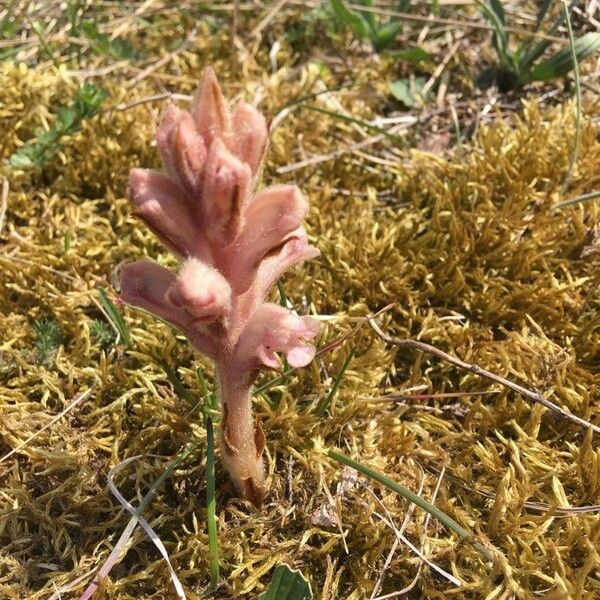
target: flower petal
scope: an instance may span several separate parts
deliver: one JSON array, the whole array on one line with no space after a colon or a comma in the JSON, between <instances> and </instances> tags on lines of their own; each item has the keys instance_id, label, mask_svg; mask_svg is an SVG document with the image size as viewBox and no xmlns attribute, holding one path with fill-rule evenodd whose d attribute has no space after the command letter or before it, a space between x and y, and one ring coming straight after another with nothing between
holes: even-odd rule
<instances>
[{"instance_id":1,"label":"flower petal","mask_svg":"<svg viewBox=\"0 0 600 600\"><path fill-rule=\"evenodd\" d=\"M233 289L239 290L250 289L251 296L256 299L264 298L269 290L286 271L298 262L318 257L320 253L319 249L309 244L305 230L301 227L289 235L279 249L263 258L257 269L238 273L236 279L230 278Z\"/></svg>"},{"instance_id":2,"label":"flower petal","mask_svg":"<svg viewBox=\"0 0 600 600\"><path fill-rule=\"evenodd\" d=\"M175 126L182 111L172 104L169 104L163 116L160 124L157 130L156 135L157 146L161 156L164 165L171 176L176 177L176 171L174 167L175 159L173 155L172 139Z\"/></svg>"},{"instance_id":3,"label":"flower petal","mask_svg":"<svg viewBox=\"0 0 600 600\"><path fill-rule=\"evenodd\" d=\"M209 322L229 312L231 305L231 288L223 276L215 269L196 259L192 258L184 262L175 281L171 285L167 293L168 300L176 307L183 307L198 321Z\"/></svg>"},{"instance_id":4,"label":"flower petal","mask_svg":"<svg viewBox=\"0 0 600 600\"><path fill-rule=\"evenodd\" d=\"M122 300L128 304L134 305L150 312L179 327L185 327L189 322L189 315L185 309L175 306L168 301L166 295L170 287L175 281L175 275L167 269L149 261L139 261L122 265L120 273L121 295Z\"/></svg>"},{"instance_id":5,"label":"flower petal","mask_svg":"<svg viewBox=\"0 0 600 600\"><path fill-rule=\"evenodd\" d=\"M251 172L249 166L242 162L227 149L222 141L217 138L210 149L205 173L202 202L204 219L207 229L207 234L214 241L223 244L229 244L241 229L244 212L244 208L248 200L250 190Z\"/></svg>"},{"instance_id":6,"label":"flower petal","mask_svg":"<svg viewBox=\"0 0 600 600\"><path fill-rule=\"evenodd\" d=\"M140 169L132 169L130 173L128 194L131 200L135 205L138 213L162 241L170 248L181 255L193 254L198 236L189 205L189 200L184 191L174 182L166 176L150 170Z\"/></svg>"},{"instance_id":7,"label":"flower petal","mask_svg":"<svg viewBox=\"0 0 600 600\"><path fill-rule=\"evenodd\" d=\"M298 367L307 365L312 359L315 353L314 347L309 343L316 335L319 327L317 321L310 317L299 317L288 310L275 304L265 303L255 311L241 335L235 351L236 364L241 371L251 370L264 366L271 368L276 368L280 365L275 353L285 353L291 366Z\"/></svg>"},{"instance_id":8,"label":"flower petal","mask_svg":"<svg viewBox=\"0 0 600 600\"><path fill-rule=\"evenodd\" d=\"M264 154L268 135L268 130L266 122L264 118L253 106L243 102L238 104L232 115L233 129L231 147L232 151L244 162L248 163L253 173L256 173Z\"/></svg>"},{"instance_id":9,"label":"flower petal","mask_svg":"<svg viewBox=\"0 0 600 600\"><path fill-rule=\"evenodd\" d=\"M120 270L121 299L128 304L136 306L153 314L170 323L181 330L192 344L200 351L214 359L217 355L217 345L214 338L209 331L202 327L197 325L193 316L183 307L173 305L168 298L168 292L176 279L173 273L153 262L147 261L140 261L124 264Z\"/></svg>"},{"instance_id":10,"label":"flower petal","mask_svg":"<svg viewBox=\"0 0 600 600\"><path fill-rule=\"evenodd\" d=\"M216 138L222 138L228 141L231 137L232 124L228 105L222 94L216 75L212 67L206 67L198 90L191 107L191 113L194 118L198 131L202 137L208 150Z\"/></svg>"},{"instance_id":11,"label":"flower petal","mask_svg":"<svg viewBox=\"0 0 600 600\"><path fill-rule=\"evenodd\" d=\"M288 352L287 357L288 363L295 368L303 367L309 364L314 358L316 351L315 347L311 345L305 345L303 346L298 346L293 348Z\"/></svg>"},{"instance_id":12,"label":"flower petal","mask_svg":"<svg viewBox=\"0 0 600 600\"><path fill-rule=\"evenodd\" d=\"M258 194L245 212L243 229L235 247L235 253L232 258L231 277L232 284L237 291L243 291L249 285L252 274L255 273L261 261L270 254L279 254L289 235L300 229L301 224L308 210L308 204L296 186L290 185L283 185L266 189Z\"/></svg>"},{"instance_id":13,"label":"flower petal","mask_svg":"<svg viewBox=\"0 0 600 600\"><path fill-rule=\"evenodd\" d=\"M192 116L187 111L182 111L172 105L166 111L156 136L157 143L163 162L169 173L176 180L189 192L193 195L199 194L207 152L203 139L198 133Z\"/></svg>"}]
</instances>

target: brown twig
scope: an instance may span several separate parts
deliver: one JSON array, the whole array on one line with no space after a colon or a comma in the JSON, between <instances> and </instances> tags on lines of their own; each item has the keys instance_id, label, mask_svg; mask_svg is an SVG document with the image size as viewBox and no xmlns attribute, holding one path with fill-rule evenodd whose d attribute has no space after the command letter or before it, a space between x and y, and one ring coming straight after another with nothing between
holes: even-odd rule
<instances>
[{"instance_id":1,"label":"brown twig","mask_svg":"<svg viewBox=\"0 0 600 600\"><path fill-rule=\"evenodd\" d=\"M316 356L319 356L328 352L339 346L347 339L351 336L366 323L371 323L371 320L390 310L395 306L392 302L375 313L361 318L356 326L341 336L322 347L317 351Z\"/></svg>"},{"instance_id":2,"label":"brown twig","mask_svg":"<svg viewBox=\"0 0 600 600\"><path fill-rule=\"evenodd\" d=\"M564 409L545 398L540 394L484 369L476 364L468 363L453 356L426 343L415 340L395 338L384 333L373 319L369 319L369 324L379 337L386 342L397 346L414 349L432 354L455 366L500 384L542 405L563 417L585 428L600 434L600 427Z\"/></svg>"},{"instance_id":3,"label":"brown twig","mask_svg":"<svg viewBox=\"0 0 600 600\"><path fill-rule=\"evenodd\" d=\"M52 419L52 420L29 436L28 438L19 444L0 459L0 464L16 453L19 452L44 431L51 427L70 411L83 401L88 398L96 385L95 383L87 390L77 395L71 403L62 411Z\"/></svg>"},{"instance_id":4,"label":"brown twig","mask_svg":"<svg viewBox=\"0 0 600 600\"><path fill-rule=\"evenodd\" d=\"M257 37L261 34L263 30L286 4L289 0L280 0L269 12L258 24L251 32L249 37Z\"/></svg>"},{"instance_id":5,"label":"brown twig","mask_svg":"<svg viewBox=\"0 0 600 600\"><path fill-rule=\"evenodd\" d=\"M3 178L2 184L2 188L0 194L0 235L1 235L5 219L7 209L8 201L9 183L7 179Z\"/></svg>"}]
</instances>

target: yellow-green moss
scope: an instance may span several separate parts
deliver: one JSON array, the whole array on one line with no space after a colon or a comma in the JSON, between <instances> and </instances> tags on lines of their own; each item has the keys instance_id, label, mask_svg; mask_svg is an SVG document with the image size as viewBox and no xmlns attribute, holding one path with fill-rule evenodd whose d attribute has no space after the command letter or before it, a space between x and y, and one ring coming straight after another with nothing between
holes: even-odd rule
<instances>
[{"instance_id":1,"label":"yellow-green moss","mask_svg":"<svg viewBox=\"0 0 600 600\"><path fill-rule=\"evenodd\" d=\"M337 496L348 554L337 526L318 524L315 515L328 501L324 486L335 496L342 469L325 458L322 447L339 444L347 452L430 499L442 466L447 469L435 504L496 548L503 558L495 568L483 563L477 553L434 522L424 531L424 514L413 512L404 533L432 559L466 584L458 590L425 566L416 587L418 597L435 598L593 598L600 594L600 522L596 513L557 515L556 507L596 505L600 496L600 458L596 438L519 396L426 356L387 347L365 326L345 343L269 392L276 408L260 396L255 403L266 433L271 489L266 508L258 514L235 497L223 472L218 475L219 540L224 581L217 598L256 598L268 582L271 568L283 560L302 570L322 600L368 598L395 536L376 515L384 510L360 484ZM303 266L285 280L285 290L296 306L309 305L328 319L320 337L322 344L353 328L356 318L395 302L380 324L393 335L416 337L539 391L586 419L600 423L600 333L599 253L581 253L591 243L598 218L597 203L552 211L567 164L574 124L572 105L539 112L532 100L507 125L500 120L481 129L473 145L447 159L415 151L383 166L349 154L279 177L275 169L314 153L328 153L358 137L354 127L302 109L293 111L273 133L264 181L296 180L310 199L309 229L323 257ZM193 391L198 360L174 332L150 317L125 308L133 344L107 353L90 333L91 320L103 318L97 303L99 287L111 288L111 272L119 262L147 255L172 264L172 260L133 216L124 195L129 167L159 165L152 140L161 105L148 102L123 111L103 111L70 139L44 171L20 173L1 167L10 184L6 220L0 241L0 456L44 426L82 391L93 387L90 397L0 466L0 596L43 600L87 572L91 574L74 588L80 592L111 549L127 518L105 485L108 469L127 457L144 454L117 482L124 496L138 502L170 458L191 441L205 440L201 422L172 390L160 362L174 366ZM314 72L280 70L270 76L248 55L241 66L220 50L225 41L206 36L173 60L180 72L167 69L128 90L126 70L101 79L111 106L158 92L162 81L190 93L204 63L215 61L229 95L244 95L271 116L285 102L304 93ZM145 514L167 547L189 598L200 598L208 582L203 449L175 473ZM62 69L31 70L2 63L0 74L1 157L6 158L61 106L76 86ZM127 555L104 585L104 598L171 598L168 572L148 539L137 530ZM596 129L585 119L571 193L599 187L600 147ZM35 355L35 322L50 315L59 323L63 342L50 366ZM401 544L388 568L381 594L403 588L416 574L419 560ZM327 419L310 412L329 389L351 348L356 351ZM366 480L399 527L408 512L406 502ZM421 393L476 392L463 398L403 401L384 396L414 387ZM376 110L378 99L341 99L347 109L364 118ZM354 75L357 86L372 79L379 66L369 59Z\"/></svg>"}]
</instances>

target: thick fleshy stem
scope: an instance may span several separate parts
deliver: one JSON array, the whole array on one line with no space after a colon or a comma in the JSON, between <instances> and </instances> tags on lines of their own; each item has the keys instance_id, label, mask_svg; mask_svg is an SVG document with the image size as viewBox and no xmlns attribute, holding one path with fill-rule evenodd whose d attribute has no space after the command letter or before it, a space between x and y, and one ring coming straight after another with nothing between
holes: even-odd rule
<instances>
[{"instance_id":1,"label":"thick fleshy stem","mask_svg":"<svg viewBox=\"0 0 600 600\"><path fill-rule=\"evenodd\" d=\"M253 420L252 401L252 382L248 380L243 381L237 380L232 376L231 368L226 364L218 364L219 391L222 405L221 440L221 460L241 493L257 507L261 506L265 492L265 472L262 456L265 444L265 439L263 431L258 420Z\"/></svg>"}]
</instances>

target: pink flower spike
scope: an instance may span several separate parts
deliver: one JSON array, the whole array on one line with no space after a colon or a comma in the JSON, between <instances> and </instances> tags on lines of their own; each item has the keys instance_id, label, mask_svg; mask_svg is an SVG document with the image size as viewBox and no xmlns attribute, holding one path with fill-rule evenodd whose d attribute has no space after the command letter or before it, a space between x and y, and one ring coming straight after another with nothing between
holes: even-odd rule
<instances>
[{"instance_id":1,"label":"pink flower spike","mask_svg":"<svg viewBox=\"0 0 600 600\"><path fill-rule=\"evenodd\" d=\"M207 148L209 149L214 140L220 138L229 143L232 129L231 117L228 105L223 96L214 71L211 67L205 67L199 89L196 94L191 107L191 113L195 121L198 131L203 138Z\"/></svg>"},{"instance_id":2,"label":"pink flower spike","mask_svg":"<svg viewBox=\"0 0 600 600\"><path fill-rule=\"evenodd\" d=\"M301 367L306 365L314 358L315 348L309 342L317 335L319 328L318 321L310 317L299 317L283 307L270 303L265 303L254 313L245 329L242 333L236 349L235 357L242 370L256 369L264 366L275 369L279 367L279 362L276 353L284 353L292 367Z\"/></svg>"},{"instance_id":3,"label":"pink flower spike","mask_svg":"<svg viewBox=\"0 0 600 600\"><path fill-rule=\"evenodd\" d=\"M226 279L215 269L194 258L190 258L184 262L176 279L167 291L167 296L172 305L185 308L197 320L207 323L227 314L231 307L231 289Z\"/></svg>"},{"instance_id":4,"label":"pink flower spike","mask_svg":"<svg viewBox=\"0 0 600 600\"><path fill-rule=\"evenodd\" d=\"M245 207L248 201L250 190L251 172L249 166L242 162L229 151L221 140L216 140L210 150L205 173L203 189L203 214L207 229L207 234L212 240L221 244L229 244L237 234L241 226Z\"/></svg>"},{"instance_id":5,"label":"pink flower spike","mask_svg":"<svg viewBox=\"0 0 600 600\"><path fill-rule=\"evenodd\" d=\"M282 353L293 368L307 365L315 356L313 341L320 326L313 317L301 317L280 306L264 302L268 292L285 271L298 261L318 256L319 250L309 244L303 222L308 210L308 202L295 185L281 185L254 192L262 169L269 129L263 116L252 106L239 102L232 115L211 67L207 67L189 113L170 105L163 117L155 139L167 174L134 168L130 173L129 196L141 217L181 262L177 275L151 262L128 263L121 270L122 301L147 310L179 328L191 345L215 362L221 406L221 459L236 486L245 498L259 507L265 494L264 434L252 415L252 386L260 369L279 368Z\"/></svg>"},{"instance_id":6,"label":"pink flower spike","mask_svg":"<svg viewBox=\"0 0 600 600\"><path fill-rule=\"evenodd\" d=\"M174 182L166 176L151 170L139 169L133 169L130 173L128 194L138 213L155 233L173 250L180 255L184 256L193 252L196 236L196 224L193 219L186 193Z\"/></svg>"},{"instance_id":7,"label":"pink flower spike","mask_svg":"<svg viewBox=\"0 0 600 600\"><path fill-rule=\"evenodd\" d=\"M264 155L268 134L268 130L266 122L264 118L255 108L248 104L241 102L235 109L232 116L233 128L233 132L232 151L243 161L248 163L253 173L256 173Z\"/></svg>"}]
</instances>

